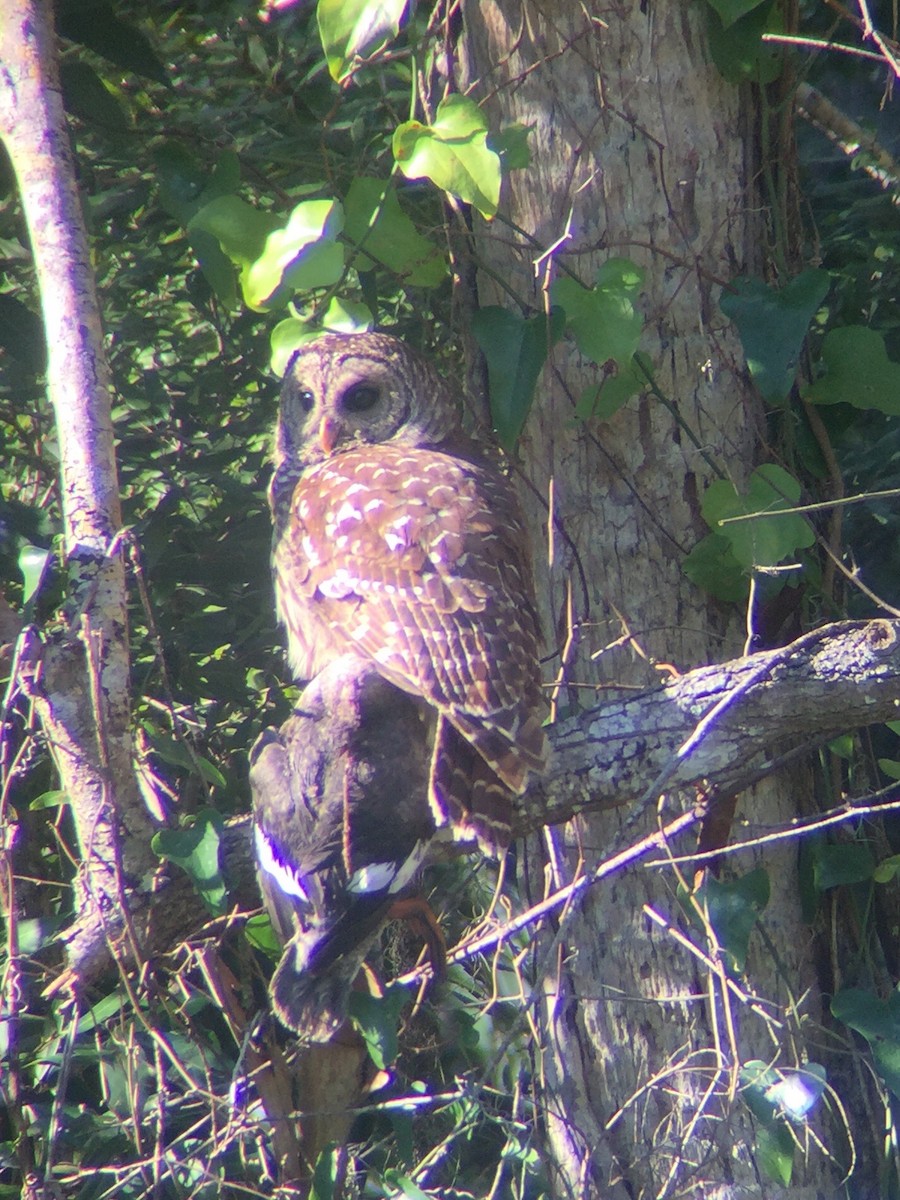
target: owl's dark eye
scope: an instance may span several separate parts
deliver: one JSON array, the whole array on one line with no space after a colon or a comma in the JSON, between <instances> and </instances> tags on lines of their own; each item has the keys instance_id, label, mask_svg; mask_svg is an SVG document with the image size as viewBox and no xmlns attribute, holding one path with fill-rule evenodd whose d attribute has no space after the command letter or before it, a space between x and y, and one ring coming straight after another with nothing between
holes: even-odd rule
<instances>
[{"instance_id":1,"label":"owl's dark eye","mask_svg":"<svg viewBox=\"0 0 900 1200\"><path fill-rule=\"evenodd\" d=\"M358 384L347 389L342 398L340 407L344 412L353 414L366 412L374 408L380 398L380 393L376 387L364 384Z\"/></svg>"},{"instance_id":2,"label":"owl's dark eye","mask_svg":"<svg viewBox=\"0 0 900 1200\"><path fill-rule=\"evenodd\" d=\"M307 414L312 411L315 403L314 394L310 391L300 389L297 394L297 398L302 411Z\"/></svg>"}]
</instances>

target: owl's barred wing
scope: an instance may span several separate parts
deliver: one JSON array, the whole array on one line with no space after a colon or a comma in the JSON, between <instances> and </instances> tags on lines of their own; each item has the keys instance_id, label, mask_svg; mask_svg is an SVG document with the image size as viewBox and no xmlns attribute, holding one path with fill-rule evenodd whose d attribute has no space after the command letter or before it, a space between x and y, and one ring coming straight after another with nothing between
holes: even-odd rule
<instances>
[{"instance_id":1,"label":"owl's barred wing","mask_svg":"<svg viewBox=\"0 0 900 1200\"><path fill-rule=\"evenodd\" d=\"M354 448L306 472L294 489L290 515L274 550L279 609L288 629L293 662L315 665L315 651L310 646L310 608L332 641L327 652L353 649L371 660L387 680L433 705L475 748L510 790L523 792L529 770L540 770L544 763L543 709L537 673L538 630L530 584L525 535L510 484L496 471L438 452L380 445Z\"/></svg>"}]
</instances>

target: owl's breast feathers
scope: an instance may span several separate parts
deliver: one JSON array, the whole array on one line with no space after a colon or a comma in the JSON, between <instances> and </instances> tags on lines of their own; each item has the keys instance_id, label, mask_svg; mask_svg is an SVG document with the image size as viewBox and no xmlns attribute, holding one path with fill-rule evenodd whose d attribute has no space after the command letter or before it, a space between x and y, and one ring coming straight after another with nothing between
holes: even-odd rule
<instances>
[{"instance_id":1,"label":"owl's breast feathers","mask_svg":"<svg viewBox=\"0 0 900 1200\"><path fill-rule=\"evenodd\" d=\"M289 651L294 668L314 674L337 654L353 651L370 660L387 680L428 702L472 744L510 790L523 792L529 771L543 769L546 751L538 668L538 623L533 599L526 536L513 488L497 470L433 450L380 446L359 446L306 470L294 487L289 518L277 537L274 553L278 607L289 633Z\"/></svg>"}]
</instances>

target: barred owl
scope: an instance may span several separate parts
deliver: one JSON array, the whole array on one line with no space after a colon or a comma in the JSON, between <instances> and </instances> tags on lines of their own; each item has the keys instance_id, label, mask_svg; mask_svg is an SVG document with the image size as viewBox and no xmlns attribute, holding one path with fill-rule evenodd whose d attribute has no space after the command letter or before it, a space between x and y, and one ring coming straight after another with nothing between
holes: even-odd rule
<instances>
[{"instance_id":1,"label":"barred owl","mask_svg":"<svg viewBox=\"0 0 900 1200\"><path fill-rule=\"evenodd\" d=\"M337 658L350 652L370 663L386 681L420 699L434 726L429 796L434 822L461 841L475 840L492 855L509 842L513 794L525 791L529 772L542 770L546 753L538 663L539 634L524 526L514 489L485 449L465 434L455 393L430 364L402 342L383 334L325 335L300 349L290 361L282 390L270 498L275 526L273 557L278 614L287 628L289 660L296 679L310 680Z\"/></svg>"}]
</instances>

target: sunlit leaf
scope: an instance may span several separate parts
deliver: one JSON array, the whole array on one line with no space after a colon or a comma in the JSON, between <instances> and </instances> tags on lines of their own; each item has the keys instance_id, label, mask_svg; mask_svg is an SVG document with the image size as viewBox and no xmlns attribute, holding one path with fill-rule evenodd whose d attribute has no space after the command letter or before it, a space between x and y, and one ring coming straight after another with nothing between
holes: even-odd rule
<instances>
[{"instance_id":1,"label":"sunlit leaf","mask_svg":"<svg viewBox=\"0 0 900 1200\"><path fill-rule=\"evenodd\" d=\"M486 217L492 217L497 211L502 173L499 155L487 147L487 124L480 108L469 97L453 93L438 105L434 123L428 127L417 121L406 122L396 129L392 141L394 157L401 171L409 179L428 178L438 187L473 205Z\"/></svg>"},{"instance_id":2,"label":"sunlit leaf","mask_svg":"<svg viewBox=\"0 0 900 1200\"><path fill-rule=\"evenodd\" d=\"M23 593L23 601L26 605L34 597L38 590L50 557L49 551L37 546L26 544L21 548L18 558L18 564L24 580Z\"/></svg>"},{"instance_id":3,"label":"sunlit leaf","mask_svg":"<svg viewBox=\"0 0 900 1200\"><path fill-rule=\"evenodd\" d=\"M203 232L210 234L218 240L224 252L241 268L246 269L264 253L269 235L279 231L282 224L274 214L262 212L236 195L223 195L215 198L201 206L189 222L187 228L190 233Z\"/></svg>"},{"instance_id":4,"label":"sunlit leaf","mask_svg":"<svg viewBox=\"0 0 900 1200\"><path fill-rule=\"evenodd\" d=\"M408 0L319 0L316 12L320 37L331 76L337 82L341 82L350 75L359 59L371 57L396 37Z\"/></svg>"},{"instance_id":5,"label":"sunlit leaf","mask_svg":"<svg viewBox=\"0 0 900 1200\"><path fill-rule=\"evenodd\" d=\"M420 234L412 221L402 210L395 188L386 181L358 176L352 183L345 199L345 237L361 248L353 257L352 265L360 272L381 266L387 268L409 286L436 287L447 277L447 264L444 255L436 245Z\"/></svg>"},{"instance_id":6,"label":"sunlit leaf","mask_svg":"<svg viewBox=\"0 0 900 1200\"><path fill-rule=\"evenodd\" d=\"M395 1194L408 1200L434 1200L433 1194L425 1192L408 1176L394 1169L387 1169L385 1173L385 1181L391 1188L395 1190Z\"/></svg>"},{"instance_id":7,"label":"sunlit leaf","mask_svg":"<svg viewBox=\"0 0 900 1200\"><path fill-rule=\"evenodd\" d=\"M303 345L314 340L324 332L354 333L370 329L374 323L372 315L368 308L361 303L333 297L320 321L314 324L295 318L287 318L277 324L270 335L271 357L270 362L272 373L282 376L293 353Z\"/></svg>"},{"instance_id":8,"label":"sunlit leaf","mask_svg":"<svg viewBox=\"0 0 900 1200\"><path fill-rule=\"evenodd\" d=\"M292 293L331 285L340 279L344 266L344 248L335 241L343 226L343 209L337 201L329 200L302 201L292 211L285 227L270 231L261 252L248 264L241 280L245 300L250 307L258 309L276 307L290 299Z\"/></svg>"}]
</instances>

